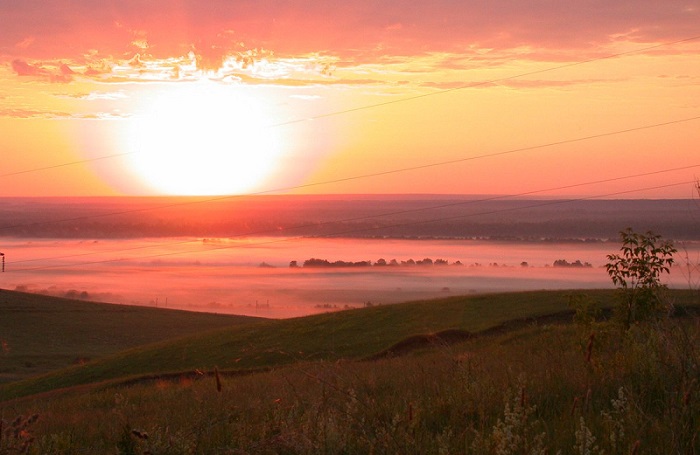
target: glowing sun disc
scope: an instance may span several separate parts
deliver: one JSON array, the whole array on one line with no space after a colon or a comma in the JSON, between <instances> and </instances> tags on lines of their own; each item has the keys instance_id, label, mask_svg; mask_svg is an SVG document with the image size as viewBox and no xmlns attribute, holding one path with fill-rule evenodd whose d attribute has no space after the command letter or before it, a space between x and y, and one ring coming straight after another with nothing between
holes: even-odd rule
<instances>
[{"instance_id":1,"label":"glowing sun disc","mask_svg":"<svg viewBox=\"0 0 700 455\"><path fill-rule=\"evenodd\" d=\"M275 170L280 153L279 144L255 100L234 87L211 83L195 83L171 88L156 99L144 115L134 119L128 134L132 152L129 157L130 166L141 179L159 192L172 195L198 195L239 194L250 191L262 183Z\"/></svg>"}]
</instances>

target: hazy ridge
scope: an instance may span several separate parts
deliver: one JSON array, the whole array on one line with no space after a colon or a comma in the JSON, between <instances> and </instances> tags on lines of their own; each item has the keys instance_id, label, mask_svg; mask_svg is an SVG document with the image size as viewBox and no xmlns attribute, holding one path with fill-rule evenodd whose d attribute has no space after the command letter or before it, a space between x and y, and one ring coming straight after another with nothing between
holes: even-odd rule
<instances>
[{"instance_id":1,"label":"hazy ridge","mask_svg":"<svg viewBox=\"0 0 700 455\"><path fill-rule=\"evenodd\" d=\"M207 198L125 197L101 198L0 198L0 236L64 238L120 238L188 236L206 237L265 236L324 236L354 238L465 238L531 240L591 240L616 238L619 231L627 227L640 231L650 230L676 240L700 240L700 202L692 199L660 200L576 200L554 199L507 199L490 196L346 195L321 196L270 196Z\"/></svg>"}]
</instances>

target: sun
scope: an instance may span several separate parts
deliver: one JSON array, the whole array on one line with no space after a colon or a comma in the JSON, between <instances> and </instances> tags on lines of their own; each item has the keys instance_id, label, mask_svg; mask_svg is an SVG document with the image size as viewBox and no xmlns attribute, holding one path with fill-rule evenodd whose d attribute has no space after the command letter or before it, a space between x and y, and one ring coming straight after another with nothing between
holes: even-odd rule
<instances>
[{"instance_id":1,"label":"sun","mask_svg":"<svg viewBox=\"0 0 700 455\"><path fill-rule=\"evenodd\" d=\"M145 183L159 193L170 195L214 195L243 194L258 189L276 169L282 151L270 121L263 113L259 102L239 87L210 81L199 81L173 84L150 100L143 113L131 119L127 135L129 151L128 162L133 172Z\"/></svg>"}]
</instances>

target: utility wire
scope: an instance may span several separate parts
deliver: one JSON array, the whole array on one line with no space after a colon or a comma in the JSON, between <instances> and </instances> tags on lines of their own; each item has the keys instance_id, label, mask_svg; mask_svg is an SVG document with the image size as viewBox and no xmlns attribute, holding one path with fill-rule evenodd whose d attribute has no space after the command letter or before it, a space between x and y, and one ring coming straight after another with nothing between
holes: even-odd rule
<instances>
[{"instance_id":1,"label":"utility wire","mask_svg":"<svg viewBox=\"0 0 700 455\"><path fill-rule=\"evenodd\" d=\"M339 223L349 223L386 217L424 212L441 209L496 201L513 199L545 193L593 185L597 185L630 179L655 175L700 167L700 163L688 166L679 167L630 175L547 188L522 192L517 194L496 196L441 204L418 208L395 211L378 214L312 223L308 223L272 230L251 231L227 236L229 239L268 235L314 227L316 228ZM149 245L127 248L90 252L59 256L13 261L13 264L53 260L59 260L108 253L123 253L129 251L168 247L197 243L200 240L186 240L175 242L166 242Z\"/></svg>"},{"instance_id":2,"label":"utility wire","mask_svg":"<svg viewBox=\"0 0 700 455\"><path fill-rule=\"evenodd\" d=\"M508 81L519 78L550 72L604 60L616 58L627 55L653 50L659 48L688 42L700 39L699 35L670 42L662 43L642 48L635 49L584 60L527 72L505 77L471 83L466 84L433 92L377 103L319 115L303 119L297 119L275 124L273 126L280 126L299 123L309 120L313 120L331 117L349 113L371 109L444 94L466 89Z\"/></svg>"},{"instance_id":3,"label":"utility wire","mask_svg":"<svg viewBox=\"0 0 700 455\"><path fill-rule=\"evenodd\" d=\"M297 189L343 182L358 179L383 176L387 175L460 163L482 159L518 153L557 146L617 135L649 129L700 120L700 116L695 116L687 118L629 128L625 129L584 136L576 138L552 142L502 151L493 153L478 155L446 161L390 170L331 180L300 185L292 188L287 188L287 190ZM273 191L283 191L283 189L272 190Z\"/></svg>"},{"instance_id":4,"label":"utility wire","mask_svg":"<svg viewBox=\"0 0 700 455\"><path fill-rule=\"evenodd\" d=\"M700 120L700 115L687 118L623 129L569 139L485 154L409 167L395 169L328 180L266 190L245 195L225 196L219 196L215 197L149 207L119 211L102 214L95 214L42 222L0 226L0 231L33 226L65 222L83 221L91 219L150 211L154 210L200 204L246 197L278 193L350 181L425 169L461 163L482 159L519 153L606 137L677 124ZM687 168L695 167L694 165Z\"/></svg>"},{"instance_id":5,"label":"utility wire","mask_svg":"<svg viewBox=\"0 0 700 455\"><path fill-rule=\"evenodd\" d=\"M125 153L120 153L109 155L86 159L63 163L59 164L36 168L2 174L0 174L0 178L15 176L35 172L49 170L81 164L103 160L124 156L134 153L135 152L129 152Z\"/></svg>"},{"instance_id":6,"label":"utility wire","mask_svg":"<svg viewBox=\"0 0 700 455\"><path fill-rule=\"evenodd\" d=\"M394 104L407 102L424 98L431 97L466 89L508 81L515 79L577 66L643 52L693 41L700 39L700 35L681 39L603 56L541 69L495 79L464 84L459 86L413 96L341 110L316 115L304 118L300 118L268 125L268 128L273 128L347 114L354 112L372 109ZM131 155L137 152L125 152L48 166L0 174L1 178L54 169L64 167Z\"/></svg>"},{"instance_id":7,"label":"utility wire","mask_svg":"<svg viewBox=\"0 0 700 455\"><path fill-rule=\"evenodd\" d=\"M555 142L520 148L495 153L474 156L453 160L385 171L283 188L273 189L245 195L250 196L293 190L348 181L459 163L479 159L516 153L636 131L698 120L700 116L647 125ZM586 60L580 61L492 80L473 83L420 95L318 115L313 117L274 124L269 127L277 127L309 120L318 119L414 100L487 84L491 84L593 62L646 51L666 46L697 40L700 36L692 37ZM201 200L94 215L51 221L51 223L73 221L140 212L185 205L218 201L244 196L236 195L234 196L223 196ZM628 176L541 190L537 190L504 197L514 197L530 195L538 193L630 178L692 168L700 165L692 165L684 167L646 173L633 176ZM134 152L106 156L4 174L0 177L5 177L52 169L128 155ZM189 243L192 241L185 241L120 250L125 251L136 249L170 246ZM457 203L411 210L414 211L426 211L458 204L482 202L473 200ZM49 222L39 222L27 224L10 226L1 226L0 230L45 224ZM264 231L236 235L236 237L258 235L269 233ZM377 215L372 218L394 215L410 211L404 211ZM355 221L370 217L362 217L348 220L334 221L333 223ZM299 229L310 225L291 226L286 229ZM51 259L74 257L96 253L85 253L78 255L74 255ZM503 197L494 197L486 200L493 200Z\"/></svg>"},{"instance_id":8,"label":"utility wire","mask_svg":"<svg viewBox=\"0 0 700 455\"><path fill-rule=\"evenodd\" d=\"M400 227L439 222L513 211L577 202L587 200L606 198L644 191L660 189L696 183L693 180L679 182L604 194L563 200L556 200L540 202L524 206L499 209L463 215L459 215L435 219L414 221L383 226L377 226L351 229L330 234L325 234L318 237L327 238ZM176 251L145 256L100 260L69 264L42 266L12 270L16 272L35 271L120 262L175 256L185 254L192 254L188 251ZM234 245L214 246L203 251L205 252L229 249L248 248L306 239L304 236L298 236L250 243L243 245Z\"/></svg>"}]
</instances>

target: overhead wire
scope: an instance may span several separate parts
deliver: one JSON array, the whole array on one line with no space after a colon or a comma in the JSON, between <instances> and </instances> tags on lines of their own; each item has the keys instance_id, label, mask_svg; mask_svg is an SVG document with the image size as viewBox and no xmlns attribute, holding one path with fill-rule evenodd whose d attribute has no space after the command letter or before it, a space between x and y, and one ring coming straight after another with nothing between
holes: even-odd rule
<instances>
[{"instance_id":1,"label":"overhead wire","mask_svg":"<svg viewBox=\"0 0 700 455\"><path fill-rule=\"evenodd\" d=\"M700 167L700 164L666 169L630 175L614 177L610 178L527 191L508 195L500 195L441 204L411 209L407 209L357 217L311 223L307 223L270 230L249 231L243 233L227 235L226 238L230 239L278 234L282 233L312 227L316 228L339 223L349 223L361 221L435 210L502 200L511 200L539 194L571 189L586 186L596 185L684 170ZM149 245L66 255L13 261L13 264L66 259L108 253L118 253L155 248L171 247L188 244L199 243L199 240L185 240L174 242L162 242Z\"/></svg>"},{"instance_id":2,"label":"overhead wire","mask_svg":"<svg viewBox=\"0 0 700 455\"><path fill-rule=\"evenodd\" d=\"M534 75L541 74L558 70L634 54L693 41L700 39L700 35L696 35L677 40L657 44L583 60L545 68L489 80L466 83L462 85L417 95L345 109L271 124L266 127L273 128L341 115L359 111L377 108L388 105L406 102L429 97L437 96L460 90L498 83ZM41 167L0 174L0 178L19 175L97 161L131 155L136 152L124 152L98 157Z\"/></svg>"},{"instance_id":3,"label":"overhead wire","mask_svg":"<svg viewBox=\"0 0 700 455\"><path fill-rule=\"evenodd\" d=\"M4 174L0 174L0 178L10 177L19 175L48 170L56 169L80 164L84 164L92 162L125 156L134 153L132 152L126 152L124 153L120 153L91 158L52 165L41 167L6 173Z\"/></svg>"},{"instance_id":4,"label":"overhead wire","mask_svg":"<svg viewBox=\"0 0 700 455\"><path fill-rule=\"evenodd\" d=\"M466 89L504 82L520 78L559 70L595 62L643 52L669 46L697 40L700 39L699 35L669 42L661 43L641 48L634 49L606 55L599 57L564 64L495 79L464 84L459 86L444 89L434 92L426 93L403 98L376 103L310 117L303 119L296 119L275 124L273 126L281 126L303 122L309 120L315 120L385 106L444 94Z\"/></svg>"},{"instance_id":5,"label":"overhead wire","mask_svg":"<svg viewBox=\"0 0 700 455\"><path fill-rule=\"evenodd\" d=\"M478 155L452 160L340 178L336 179L262 191L243 195L228 195L171 204L99 214L50 221L50 223L74 221L80 221L93 218L127 214L193 204L198 204L242 197L275 193L360 179L418 170L527 151L599 138L698 120L700 116L696 116L659 123L650 124L559 141L508 150L494 153ZM700 35L674 41L556 66L491 80L471 83L434 92L322 114L306 118L277 123L269 127L277 127L305 121L324 118L409 101L489 84L493 84L519 78L603 60L646 51L699 39ZM517 197L593 184L692 168L700 165L691 165L683 167L609 179L542 190L530 191L505 197ZM110 155L3 174L0 177L5 177L52 169L128 155L134 152ZM191 243L191 241L183 241L121 250L116 253L136 249L170 246ZM0 226L0 230L44 224L47 222L38 222L18 225ZM414 209L424 211L447 207L446 205ZM402 212L392 212L371 216L375 218L394 215ZM238 237L266 234L266 232L238 234ZM85 253L78 255L72 255L67 257L76 257L94 253ZM347 222L360 220L356 218L339 222ZM298 229L305 226L294 226L287 229ZM46 259L59 259L68 258L64 257Z\"/></svg>"},{"instance_id":6,"label":"overhead wire","mask_svg":"<svg viewBox=\"0 0 700 455\"><path fill-rule=\"evenodd\" d=\"M426 164L340 178L285 187L281 187L242 195L211 197L175 203L164 204L156 206L132 209L53 220L0 226L0 231L47 224L80 221L111 216L122 215L169 208L214 202L231 199L280 193L295 190L328 185L355 180L370 178L455 164L530 151L606 137L688 122L700 120L700 116L686 118L606 132L530 146L516 148L492 153L477 155L445 161L429 163ZM696 167L693 165L688 168Z\"/></svg>"},{"instance_id":7,"label":"overhead wire","mask_svg":"<svg viewBox=\"0 0 700 455\"><path fill-rule=\"evenodd\" d=\"M490 210L481 212L427 220L422 220L382 226L376 226L350 229L320 236L325 237L345 236L362 232L374 231L385 229L461 219L470 217L528 209L583 201L618 196L644 191L666 188L683 185L691 184L695 181L690 180L668 184L609 193L600 195L582 197L562 200L563 199L544 201L524 206ZM67 264L42 266L14 270L17 272L53 269L90 265L149 259L189 254L189 251L178 251L128 258L118 258ZM243 244L216 246L206 249L205 252L229 249L248 248L293 241L306 239L305 235Z\"/></svg>"},{"instance_id":8,"label":"overhead wire","mask_svg":"<svg viewBox=\"0 0 700 455\"><path fill-rule=\"evenodd\" d=\"M689 180L667 184L589 196L567 199L557 199L538 202L523 206L489 210L480 212L461 215L455 215L447 217L398 223L388 225L354 228L329 234L324 234L317 236L324 238L344 236L366 232L431 223L448 221L492 214L515 211L576 202L620 196L642 191L654 190L683 185L693 184L695 180ZM109 259L68 264L52 265L15 269L16 272L33 271L90 265L151 259L187 254L191 254L191 251L178 251L137 257ZM298 236L294 237L285 237L278 239L240 244L217 246L213 246L202 251L207 252L227 249L248 248L306 239L306 236Z\"/></svg>"}]
</instances>

